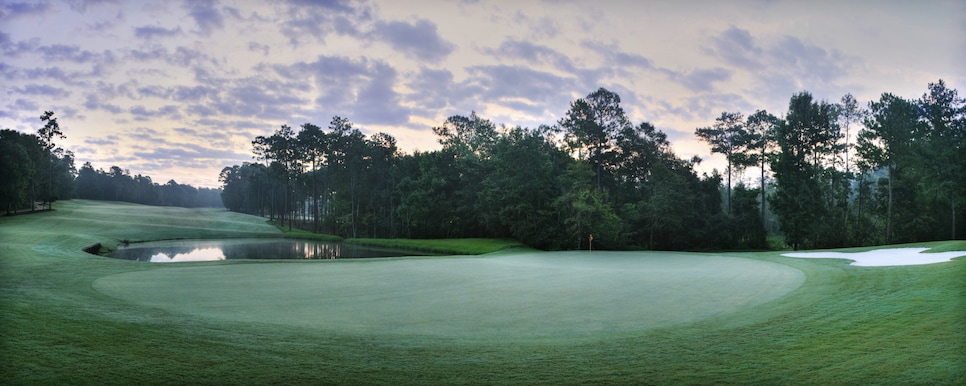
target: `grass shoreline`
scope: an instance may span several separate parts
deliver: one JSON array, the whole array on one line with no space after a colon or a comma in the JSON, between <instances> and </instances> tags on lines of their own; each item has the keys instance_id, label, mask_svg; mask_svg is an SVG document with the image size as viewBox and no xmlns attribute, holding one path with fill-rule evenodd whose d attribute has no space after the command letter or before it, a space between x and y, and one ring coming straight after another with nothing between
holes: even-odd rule
<instances>
[{"instance_id":1,"label":"grass shoreline","mask_svg":"<svg viewBox=\"0 0 966 386\"><path fill-rule=\"evenodd\" d=\"M437 254L468 255L477 255L490 253L512 248L528 248L524 244L514 240L502 239L478 238L443 239L416 239L394 238L344 238L335 235L315 233L299 229L291 229L272 221L267 221L284 233L284 238L308 239L329 242L338 242L349 244L381 248L404 250Z\"/></svg>"},{"instance_id":2,"label":"grass shoreline","mask_svg":"<svg viewBox=\"0 0 966 386\"><path fill-rule=\"evenodd\" d=\"M527 246L514 240L475 238L453 239L388 239L366 238L352 238L344 240L345 243L366 246L396 249L412 250L440 254L467 255L480 255L513 248L528 248Z\"/></svg>"},{"instance_id":3,"label":"grass shoreline","mask_svg":"<svg viewBox=\"0 0 966 386\"><path fill-rule=\"evenodd\" d=\"M260 262L140 264L89 255L80 250L90 244L128 239L242 237L246 235L282 235L278 230L255 217L214 210L144 207L130 204L77 201L55 203L56 211L29 216L0 217L0 358L0 379L9 384L226 384L302 383L399 384L509 383L540 384L678 384L682 383L831 384L881 383L904 384L966 384L966 285L966 258L930 265L894 267L852 267L847 260L784 258L777 252L718 253L790 266L806 274L804 285L769 303L690 324L629 335L601 334L598 339L544 343L497 339L485 341L394 335L391 331L366 335L336 333L332 329L293 328L273 324L217 321L121 301L96 290L92 283L106 276L145 270L215 268L237 264L273 264ZM963 241L916 244L942 250L962 250ZM381 264L370 262L297 262L290 266L321 264Z\"/></svg>"}]
</instances>

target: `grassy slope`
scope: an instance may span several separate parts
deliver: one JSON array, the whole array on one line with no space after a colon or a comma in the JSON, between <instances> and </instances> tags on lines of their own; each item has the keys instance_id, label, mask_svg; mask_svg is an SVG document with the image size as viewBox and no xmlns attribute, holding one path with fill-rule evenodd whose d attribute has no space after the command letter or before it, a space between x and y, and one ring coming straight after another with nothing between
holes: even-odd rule
<instances>
[{"instance_id":1,"label":"grassy slope","mask_svg":"<svg viewBox=\"0 0 966 386\"><path fill-rule=\"evenodd\" d=\"M642 335L602 335L600 341L545 344L505 341L478 343L446 338L402 339L334 334L267 324L227 323L119 302L92 289L93 281L108 274L161 268L157 265L139 264L84 255L79 249L94 242L206 236L276 235L278 231L254 218L215 211L139 207L113 203L65 202L55 205L57 212L0 219L0 378L6 383L292 383L296 382L393 383L708 383L721 379L751 383L878 383L966 384L966 284L966 260L933 265L873 268L852 267L842 260L787 259L775 253L733 254L783 263L806 273L807 283L784 298L739 313L682 327L655 330ZM966 250L962 242L928 244L945 249Z\"/></svg>"}]
</instances>

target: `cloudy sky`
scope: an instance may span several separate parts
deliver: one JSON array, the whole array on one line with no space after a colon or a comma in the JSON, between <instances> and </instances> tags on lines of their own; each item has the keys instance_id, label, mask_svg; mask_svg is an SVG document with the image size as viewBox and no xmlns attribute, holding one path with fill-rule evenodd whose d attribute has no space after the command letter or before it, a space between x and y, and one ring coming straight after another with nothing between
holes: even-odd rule
<instances>
[{"instance_id":1,"label":"cloudy sky","mask_svg":"<svg viewBox=\"0 0 966 386\"><path fill-rule=\"evenodd\" d=\"M783 116L792 93L804 90L833 103L850 92L863 104L885 92L917 99L939 78L966 95L966 3L960 0L886 1L567 1L563 0L397 1L362 2L333 0L252 1L132 1L118 0L0 1L0 127L35 133L43 110L54 110L67 137L61 144L76 153L78 167L86 161L103 170L115 165L164 183L170 180L215 188L220 168L252 160L251 139L270 134L283 123L296 127L308 121L326 127L334 114L346 117L367 134L386 132L394 135L405 152L438 148L431 128L451 115L475 112L497 123L530 127L557 122L572 101L602 87L618 93L633 122L648 121L667 133L680 157L702 156L704 172L723 163L693 136L694 128L710 125L723 110L749 114L762 108Z\"/></svg>"}]
</instances>

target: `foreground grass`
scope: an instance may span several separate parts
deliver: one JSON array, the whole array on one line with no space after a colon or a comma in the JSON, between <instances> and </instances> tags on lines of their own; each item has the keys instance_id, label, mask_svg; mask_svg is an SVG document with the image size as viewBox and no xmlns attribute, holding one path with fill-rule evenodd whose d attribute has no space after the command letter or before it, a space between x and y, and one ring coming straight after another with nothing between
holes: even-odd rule
<instances>
[{"instance_id":1,"label":"foreground grass","mask_svg":"<svg viewBox=\"0 0 966 386\"><path fill-rule=\"evenodd\" d=\"M476 255L490 253L511 248L524 248L525 244L512 240L472 238L456 239L384 239L357 238L345 240L346 243L385 248L418 250L432 253L462 255Z\"/></svg>"},{"instance_id":2,"label":"foreground grass","mask_svg":"<svg viewBox=\"0 0 966 386\"><path fill-rule=\"evenodd\" d=\"M774 253L726 254L783 264L801 270L807 278L802 287L775 301L717 318L635 334L602 334L595 340L518 341L511 338L475 341L427 336L397 336L386 332L363 335L261 323L219 321L120 301L95 290L91 283L108 275L143 270L263 263L231 262L166 265L141 264L87 255L79 250L89 244L166 238L268 236L279 233L260 219L221 211L142 207L134 205L75 201L55 204L55 212L0 219L0 379L6 384L181 384L348 383L356 384L447 383L584 384L588 383L663 384L732 382L767 384L966 384L966 260L919 266L869 268L849 266L845 260L789 259ZM929 243L930 247L959 250L962 243Z\"/></svg>"}]
</instances>

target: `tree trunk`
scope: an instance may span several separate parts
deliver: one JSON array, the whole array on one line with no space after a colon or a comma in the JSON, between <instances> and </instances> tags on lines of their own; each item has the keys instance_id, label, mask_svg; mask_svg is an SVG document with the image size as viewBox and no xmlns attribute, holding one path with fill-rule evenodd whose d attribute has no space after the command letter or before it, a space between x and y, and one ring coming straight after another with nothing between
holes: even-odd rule
<instances>
[{"instance_id":1,"label":"tree trunk","mask_svg":"<svg viewBox=\"0 0 966 386\"><path fill-rule=\"evenodd\" d=\"M601 168L601 162L600 158L601 156L601 152L598 146L598 150L596 152L597 156L595 157L597 158L596 162L597 166L596 171L596 183L597 191L599 194L600 190Z\"/></svg>"},{"instance_id":2,"label":"tree trunk","mask_svg":"<svg viewBox=\"0 0 966 386\"><path fill-rule=\"evenodd\" d=\"M951 216L951 240L956 240L956 203L954 191L950 189Z\"/></svg>"},{"instance_id":3,"label":"tree trunk","mask_svg":"<svg viewBox=\"0 0 966 386\"><path fill-rule=\"evenodd\" d=\"M318 219L319 215L318 206L317 179L317 166L315 157L313 157L312 163L313 163L312 170L312 205L313 211L312 215L313 219L313 232L318 234L319 230L319 224Z\"/></svg>"},{"instance_id":4,"label":"tree trunk","mask_svg":"<svg viewBox=\"0 0 966 386\"><path fill-rule=\"evenodd\" d=\"M888 196L887 219L887 244L892 244L892 224L893 202L893 180L894 168L890 163L888 170Z\"/></svg>"},{"instance_id":5,"label":"tree trunk","mask_svg":"<svg viewBox=\"0 0 966 386\"><path fill-rule=\"evenodd\" d=\"M765 187L765 169L764 154L762 154L761 175L760 183L761 197L761 221L763 228L765 225L766 202L766 198L765 196L766 192Z\"/></svg>"},{"instance_id":6,"label":"tree trunk","mask_svg":"<svg viewBox=\"0 0 966 386\"><path fill-rule=\"evenodd\" d=\"M731 200L732 202L731 194L732 172L731 160L729 158L727 169L728 175L727 180L727 212L730 216L731 212Z\"/></svg>"}]
</instances>

